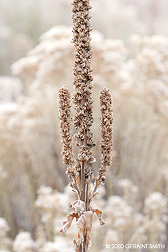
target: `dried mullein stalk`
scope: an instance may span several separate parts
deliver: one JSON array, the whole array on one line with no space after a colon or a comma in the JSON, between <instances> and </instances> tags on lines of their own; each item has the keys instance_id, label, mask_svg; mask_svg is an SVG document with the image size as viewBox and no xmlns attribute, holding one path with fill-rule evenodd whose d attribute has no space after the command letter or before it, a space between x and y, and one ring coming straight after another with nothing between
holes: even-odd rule
<instances>
[{"instance_id":1,"label":"dried mullein stalk","mask_svg":"<svg viewBox=\"0 0 168 252\"><path fill-rule=\"evenodd\" d=\"M101 182L103 182L105 181L106 169L107 166L110 166L112 159L111 155L113 144L112 134L113 128L112 129L113 119L112 100L110 92L107 88L103 88L102 92L101 90L100 100L101 120L101 142L100 147L101 159L100 157L101 163L101 167L99 170L99 181L101 177Z\"/></svg>"},{"instance_id":2,"label":"dried mullein stalk","mask_svg":"<svg viewBox=\"0 0 168 252\"><path fill-rule=\"evenodd\" d=\"M70 107L71 109L70 102L70 94L68 88L64 87L63 87L59 89L59 112L60 124L62 143L63 147L62 148L62 152L63 160L64 164L68 165L67 172L66 172L68 176L72 179L71 186L73 189L79 193L79 189L77 184L76 173L75 169L74 168L74 158L72 142L71 130L71 126L72 122L71 119L71 114Z\"/></svg>"},{"instance_id":3,"label":"dried mullein stalk","mask_svg":"<svg viewBox=\"0 0 168 252\"><path fill-rule=\"evenodd\" d=\"M75 114L73 122L74 128L76 129L75 140L75 144L78 148L79 151L75 160L72 148L71 126L70 103L70 95L68 89L64 87L59 90L60 118L61 133L63 146L63 150L62 152L64 163L68 165L67 172L68 176L72 179L70 185L77 194L78 198L77 200L69 205L74 211L68 215L67 221L65 221L61 231L64 232L70 227L74 217L76 219L78 230L78 240L74 240L75 250L77 252L87 252L90 246L90 235L92 227L92 218L94 213L96 214L101 225L103 225L102 214L101 210L91 202L96 193L97 188L105 179L106 169L111 163L112 141L112 124L113 120L112 113L112 102L110 92L105 88L102 90L100 98L101 120L101 142L100 146L101 158L101 166L99 170L99 175L95 179L95 186L93 190L91 190L91 182L94 181L94 177L92 169L92 165L96 160L93 155L92 149L95 145L93 139L93 134L90 129L94 120L93 115L92 86L93 88L92 80L93 82L91 65L92 51L90 43L91 39L90 12L91 7L89 1L90 0L74 0L72 4L73 6L73 42L75 46L75 53L74 51L75 60L73 70L74 76L74 80L73 82L75 90L73 97L73 102L75 106Z\"/></svg>"},{"instance_id":4,"label":"dried mullein stalk","mask_svg":"<svg viewBox=\"0 0 168 252\"><path fill-rule=\"evenodd\" d=\"M112 159L111 153L113 148L113 140L112 135L113 129L112 124L113 126L113 117L112 100L110 92L107 88L103 88L102 92L101 90L100 101L101 121L101 134L100 153L101 155L100 160L101 166L99 169L99 175L96 179L94 192L94 194L97 188L100 184L104 184L106 177L106 167L109 166L110 166Z\"/></svg>"},{"instance_id":5,"label":"dried mullein stalk","mask_svg":"<svg viewBox=\"0 0 168 252\"><path fill-rule=\"evenodd\" d=\"M112 129L113 131L112 125L113 121L113 117L112 112L113 114L112 105L112 101L110 92L107 88L103 88L102 92L101 90L100 101L101 119L101 142L100 146L101 158L101 166L104 167L109 166L111 163L111 154L113 142L112 135Z\"/></svg>"},{"instance_id":6,"label":"dried mullein stalk","mask_svg":"<svg viewBox=\"0 0 168 252\"><path fill-rule=\"evenodd\" d=\"M92 54L90 42L91 41L90 30L91 32L90 21L90 14L89 12L91 8L89 2L90 1L74 0L73 3L73 41L75 45L75 50L74 54L75 58L74 67L74 82L75 92L73 98L75 106L76 113L74 119L74 126L77 131L75 136L76 140L76 144L79 148L79 153L77 159L80 166L79 172L80 176L81 184L81 192L80 199L86 202L85 210L88 211L88 188L86 184L86 177L90 177L91 167L94 160L91 149L95 145L93 141L93 135L90 130L93 123L93 112L92 114L93 103L91 95L92 83L93 78L92 77L91 60Z\"/></svg>"},{"instance_id":7,"label":"dried mullein stalk","mask_svg":"<svg viewBox=\"0 0 168 252\"><path fill-rule=\"evenodd\" d=\"M62 154L64 163L65 164L69 165L72 164L73 160L72 141L71 132L71 116L70 107L71 109L70 102L70 94L68 88L64 87L63 87L59 89L59 108L60 114L59 112L60 120L60 125L62 141L63 146L62 150Z\"/></svg>"}]
</instances>

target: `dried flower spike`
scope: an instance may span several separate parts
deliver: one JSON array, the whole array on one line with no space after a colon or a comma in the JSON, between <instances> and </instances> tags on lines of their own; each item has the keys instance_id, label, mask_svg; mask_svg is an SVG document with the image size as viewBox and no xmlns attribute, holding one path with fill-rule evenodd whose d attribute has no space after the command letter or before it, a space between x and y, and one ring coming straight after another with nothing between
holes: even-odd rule
<instances>
[{"instance_id":1,"label":"dried flower spike","mask_svg":"<svg viewBox=\"0 0 168 252\"><path fill-rule=\"evenodd\" d=\"M91 39L90 32L91 31L90 24L90 15L89 11L91 8L88 0L74 0L72 6L73 4L73 10L72 8L73 13L72 17L74 26L73 27L73 41L75 45L75 53L74 51L75 60L73 70L74 75L74 79L73 83L75 88L75 92L73 98L74 103L76 112L74 120L74 126L77 130L76 139L76 145L81 147L81 150L83 153L82 146L85 145L92 147L93 143L92 135L89 130L93 123L93 114L92 110L93 106L92 103L93 103L91 95L92 83L93 78L92 77L91 60L92 56L92 52L90 43Z\"/></svg>"},{"instance_id":2,"label":"dried flower spike","mask_svg":"<svg viewBox=\"0 0 168 252\"><path fill-rule=\"evenodd\" d=\"M100 157L101 163L101 167L99 170L99 175L103 184L105 181L106 170L106 166L110 166L111 165L112 157L111 155L113 147L113 140L112 136L113 128L112 126L113 122L113 117L112 100L111 95L109 89L105 88L103 88L102 92L101 90L100 100L101 120L101 140L100 147L101 159Z\"/></svg>"},{"instance_id":3,"label":"dried flower spike","mask_svg":"<svg viewBox=\"0 0 168 252\"><path fill-rule=\"evenodd\" d=\"M91 64L92 52L90 43L91 39L90 32L92 30L90 24L90 11L91 7L88 0L74 0L72 6L73 4L73 13L72 17L73 21L73 41L75 45L75 50L74 52L75 60L73 68L74 78L73 82L75 90L73 97L73 101L75 105L75 109L76 111L74 119L74 126L77 132L75 135L76 140L76 144L79 148L79 153L77 158L80 169L78 169L80 174L81 188L81 192L80 199L86 202L86 210L88 210L88 193L88 183L86 183L86 179L91 171L92 164L94 159L91 148L95 146L93 139L93 135L90 129L93 123L93 106L92 95L91 91L93 86L92 79L93 81Z\"/></svg>"},{"instance_id":4,"label":"dried flower spike","mask_svg":"<svg viewBox=\"0 0 168 252\"><path fill-rule=\"evenodd\" d=\"M107 88L103 88L102 92L101 90L100 101L101 119L101 142L100 146L101 158L101 166L103 167L110 166L111 162L111 155L113 142L112 135L113 128L112 127L113 121L113 117L112 100L110 92Z\"/></svg>"},{"instance_id":5,"label":"dried flower spike","mask_svg":"<svg viewBox=\"0 0 168 252\"><path fill-rule=\"evenodd\" d=\"M64 164L71 165L73 162L73 150L72 146L71 127L71 116L70 107L71 109L70 102L70 94L68 88L64 87L63 87L59 89L59 112L60 124L62 143L63 145L62 152Z\"/></svg>"}]
</instances>

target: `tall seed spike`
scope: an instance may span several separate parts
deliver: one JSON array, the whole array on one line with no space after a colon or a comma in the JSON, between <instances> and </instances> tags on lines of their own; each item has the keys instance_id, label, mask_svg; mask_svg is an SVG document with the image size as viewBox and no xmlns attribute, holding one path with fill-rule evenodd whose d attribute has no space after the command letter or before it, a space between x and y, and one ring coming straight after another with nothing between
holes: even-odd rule
<instances>
[{"instance_id":1,"label":"tall seed spike","mask_svg":"<svg viewBox=\"0 0 168 252\"><path fill-rule=\"evenodd\" d=\"M113 144L113 140L112 136L113 128L113 115L112 102L112 98L109 89L105 88L103 88L100 95L100 101L101 121L101 140L100 145L101 161L101 171L102 173L104 168L104 174L106 171L106 166L110 166L112 159L111 152L112 154Z\"/></svg>"},{"instance_id":2,"label":"tall seed spike","mask_svg":"<svg viewBox=\"0 0 168 252\"><path fill-rule=\"evenodd\" d=\"M92 84L92 71L91 64L92 52L90 43L91 39L90 30L91 32L90 17L90 11L91 7L89 1L90 0L74 0L72 4L73 6L72 10L73 14L72 16L73 22L73 41L75 45L74 57L75 57L74 65L73 67L74 79L73 83L75 88L75 92L73 98L75 106L76 113L74 119L74 125L77 130L76 139L76 145L81 147L81 153L82 151L82 145L87 145L87 141L88 129L92 126L93 122L93 104L91 90L93 85Z\"/></svg>"},{"instance_id":3,"label":"tall seed spike","mask_svg":"<svg viewBox=\"0 0 168 252\"><path fill-rule=\"evenodd\" d=\"M70 94L68 88L64 87L63 87L59 89L59 114L60 122L61 136L63 148L62 146L62 152L63 160L64 164L71 165L73 162L74 157L72 144L71 129L71 114L70 107L71 109L70 102Z\"/></svg>"}]
</instances>

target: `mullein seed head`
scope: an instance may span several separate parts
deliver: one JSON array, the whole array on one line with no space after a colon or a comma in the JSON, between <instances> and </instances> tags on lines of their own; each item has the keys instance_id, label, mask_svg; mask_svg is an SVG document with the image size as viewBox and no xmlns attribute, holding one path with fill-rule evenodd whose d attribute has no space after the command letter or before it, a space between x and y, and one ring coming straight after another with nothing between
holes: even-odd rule
<instances>
[{"instance_id":1,"label":"mullein seed head","mask_svg":"<svg viewBox=\"0 0 168 252\"><path fill-rule=\"evenodd\" d=\"M102 92L101 90L100 100L101 120L101 141L100 145L101 161L101 167L98 172L102 174L102 176L105 175L106 171L106 166L110 166L112 159L111 153L112 153L113 144L112 133L113 129L112 127L113 121L113 117L112 100L110 92L107 88L103 88Z\"/></svg>"},{"instance_id":2,"label":"mullein seed head","mask_svg":"<svg viewBox=\"0 0 168 252\"><path fill-rule=\"evenodd\" d=\"M59 109L60 125L61 133L62 145L63 145L62 149L63 163L69 166L72 166L74 160L72 144L71 129L71 116L70 107L71 109L70 102L70 94L68 88L64 87L63 87L59 89Z\"/></svg>"},{"instance_id":3,"label":"mullein seed head","mask_svg":"<svg viewBox=\"0 0 168 252\"><path fill-rule=\"evenodd\" d=\"M75 53L74 51L75 60L73 68L74 78L73 85L74 83L75 91L73 96L73 100L75 107L76 113L74 117L74 126L78 133L75 135L76 141L76 146L80 147L81 155L85 154L88 155L88 160L91 152L84 150L82 146L84 145L89 147L90 150L94 145L92 137L92 133L89 130L93 123L93 104L91 91L92 87L92 73L91 64L92 52L90 43L91 39L90 33L91 29L90 22L90 12L91 6L90 8L89 0L74 0L72 6L73 4L73 10L72 8L73 13L72 17L73 19L73 42L75 45ZM84 141L87 139L87 142Z\"/></svg>"}]
</instances>

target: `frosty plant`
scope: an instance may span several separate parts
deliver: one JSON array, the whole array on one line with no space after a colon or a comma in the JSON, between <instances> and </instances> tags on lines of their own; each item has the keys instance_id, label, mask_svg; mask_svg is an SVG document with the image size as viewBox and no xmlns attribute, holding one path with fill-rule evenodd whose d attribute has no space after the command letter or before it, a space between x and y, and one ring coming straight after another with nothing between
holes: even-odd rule
<instances>
[{"instance_id":1,"label":"frosty plant","mask_svg":"<svg viewBox=\"0 0 168 252\"><path fill-rule=\"evenodd\" d=\"M73 143L71 133L71 127L72 123L70 110L71 108L70 102L71 98L69 91L66 87L59 88L59 99L60 121L61 134L63 147L62 153L64 162L68 167L66 172L72 181L70 185L77 194L78 199L74 202L70 203L70 207L74 211L68 215L67 220L63 224L61 232L65 232L71 225L74 218L76 219L78 230L78 239L74 240L75 250L77 252L87 252L90 246L90 235L92 227L92 220L94 212L97 216L101 225L103 225L102 214L101 210L91 202L96 195L98 186L104 184L106 177L106 167L111 164L112 140L112 124L113 120L112 113L112 102L110 93L107 88L103 88L100 95L101 125L101 139L100 148L101 166L98 172L98 176L94 177L92 169L92 165L96 161L93 155L92 149L95 145L93 139L93 135L90 129L94 120L93 115L92 86L93 88L92 80L93 82L91 65L92 51L90 43L91 39L90 32L91 32L90 19L90 8L89 0L73 0L73 42L75 45L75 59L73 71L74 75L74 79L73 83L75 91L73 95L73 102L75 106L75 115L73 121L73 125L76 131L75 138L75 144L77 147L78 153L76 158L73 152Z\"/></svg>"}]
</instances>

